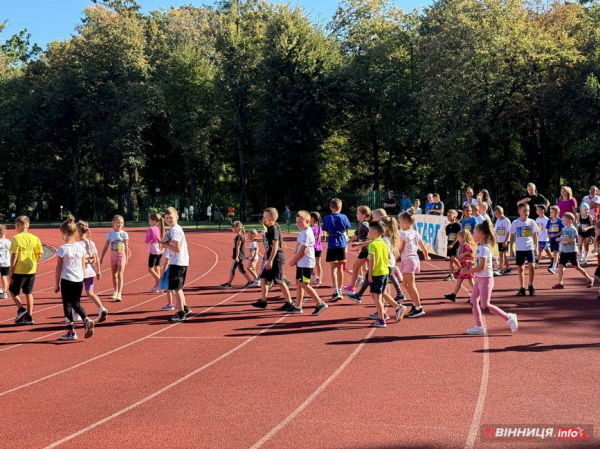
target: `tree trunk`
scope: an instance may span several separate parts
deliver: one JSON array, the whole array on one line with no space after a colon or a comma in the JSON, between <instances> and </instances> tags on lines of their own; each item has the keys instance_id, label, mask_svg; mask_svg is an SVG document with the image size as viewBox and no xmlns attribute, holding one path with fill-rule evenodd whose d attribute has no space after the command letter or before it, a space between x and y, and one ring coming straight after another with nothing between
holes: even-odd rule
<instances>
[{"instance_id":1,"label":"tree trunk","mask_svg":"<svg viewBox=\"0 0 600 449\"><path fill-rule=\"evenodd\" d=\"M72 181L73 183L73 188L74 200L73 213L76 218L79 218L79 193L80 195L79 188L79 163L77 151L73 150L72 149L73 171Z\"/></svg>"},{"instance_id":2,"label":"tree trunk","mask_svg":"<svg viewBox=\"0 0 600 449\"><path fill-rule=\"evenodd\" d=\"M137 170L132 167L128 167L128 180L126 193L125 198L126 196L127 207L126 220L133 220L135 215L137 215L137 207L137 201L134 197L134 193L133 189L135 184Z\"/></svg>"},{"instance_id":3,"label":"tree trunk","mask_svg":"<svg viewBox=\"0 0 600 449\"><path fill-rule=\"evenodd\" d=\"M199 207L198 209L197 194L197 186L198 182L197 177L197 171L195 168L194 170L190 180L191 196L191 204L193 207L193 211L194 215L190 218L198 217ZM197 218L194 219L197 221Z\"/></svg>"},{"instance_id":4,"label":"tree trunk","mask_svg":"<svg viewBox=\"0 0 600 449\"><path fill-rule=\"evenodd\" d=\"M369 123L369 137L370 137L373 156L373 168L374 166L373 175L373 190L380 190L380 146L377 133L376 127L374 122Z\"/></svg>"},{"instance_id":5,"label":"tree trunk","mask_svg":"<svg viewBox=\"0 0 600 449\"><path fill-rule=\"evenodd\" d=\"M484 174L484 179L490 184L486 186L489 190L494 190L492 183L492 179L490 175L490 165L491 163L489 147L490 143L490 135L486 132L482 132L479 137L479 143L480 151L482 159Z\"/></svg>"},{"instance_id":6,"label":"tree trunk","mask_svg":"<svg viewBox=\"0 0 600 449\"><path fill-rule=\"evenodd\" d=\"M543 118L540 121L540 136L541 166L539 172L540 180L539 178L541 192L550 193L549 189L548 170L548 164L550 156L550 140L547 131L545 122Z\"/></svg>"},{"instance_id":7,"label":"tree trunk","mask_svg":"<svg viewBox=\"0 0 600 449\"><path fill-rule=\"evenodd\" d=\"M43 204L42 196L40 195L37 201L36 205L31 214L30 220L34 221L38 221L39 219L39 215L41 211Z\"/></svg>"},{"instance_id":8,"label":"tree trunk","mask_svg":"<svg viewBox=\"0 0 600 449\"><path fill-rule=\"evenodd\" d=\"M247 180L245 166L245 159L246 159L243 139L245 132L245 117L243 105L241 101L238 101L236 105L237 134L236 137L240 162L240 175L241 187L240 210L240 217L246 217L247 188Z\"/></svg>"}]
</instances>

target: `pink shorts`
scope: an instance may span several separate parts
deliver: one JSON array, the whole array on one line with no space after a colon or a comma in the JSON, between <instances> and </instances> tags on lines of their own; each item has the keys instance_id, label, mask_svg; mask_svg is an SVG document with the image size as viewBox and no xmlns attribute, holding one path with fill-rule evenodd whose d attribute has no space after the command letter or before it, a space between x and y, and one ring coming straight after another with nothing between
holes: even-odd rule
<instances>
[{"instance_id":1,"label":"pink shorts","mask_svg":"<svg viewBox=\"0 0 600 449\"><path fill-rule=\"evenodd\" d=\"M401 261L401 272L404 274L416 274L420 273L420 260L415 258L408 258Z\"/></svg>"},{"instance_id":2,"label":"pink shorts","mask_svg":"<svg viewBox=\"0 0 600 449\"><path fill-rule=\"evenodd\" d=\"M126 255L125 250L111 250L111 265L125 264L126 262Z\"/></svg>"}]
</instances>

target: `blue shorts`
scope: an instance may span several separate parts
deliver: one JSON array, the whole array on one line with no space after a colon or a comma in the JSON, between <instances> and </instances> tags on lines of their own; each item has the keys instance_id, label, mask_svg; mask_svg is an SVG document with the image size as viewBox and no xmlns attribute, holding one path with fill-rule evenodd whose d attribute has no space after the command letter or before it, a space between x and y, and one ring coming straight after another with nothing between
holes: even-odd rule
<instances>
[{"instance_id":1,"label":"blue shorts","mask_svg":"<svg viewBox=\"0 0 600 449\"><path fill-rule=\"evenodd\" d=\"M549 244L548 241L540 241L538 242L539 248L540 252L541 251L545 250L549 248Z\"/></svg>"}]
</instances>

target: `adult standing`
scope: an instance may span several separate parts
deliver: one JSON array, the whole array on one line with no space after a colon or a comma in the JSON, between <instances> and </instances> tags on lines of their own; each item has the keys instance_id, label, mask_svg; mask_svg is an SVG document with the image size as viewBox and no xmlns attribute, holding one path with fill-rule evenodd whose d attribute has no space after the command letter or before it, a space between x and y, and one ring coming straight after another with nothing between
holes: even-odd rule
<instances>
[{"instance_id":1,"label":"adult standing","mask_svg":"<svg viewBox=\"0 0 600 449\"><path fill-rule=\"evenodd\" d=\"M595 185L589 188L589 195L584 197L582 201L590 206L590 214L593 220L596 220L598 215L598 209L600 209L600 196L598 196L598 189Z\"/></svg>"},{"instance_id":2,"label":"adult standing","mask_svg":"<svg viewBox=\"0 0 600 449\"><path fill-rule=\"evenodd\" d=\"M538 205L543 205L548 208L550 204L547 198L537 192L536 185L533 183L529 183L527 186L527 195L522 199L517 202L517 205L528 203L530 207L529 218L534 219L537 217L536 209Z\"/></svg>"},{"instance_id":3,"label":"adult standing","mask_svg":"<svg viewBox=\"0 0 600 449\"><path fill-rule=\"evenodd\" d=\"M465 194L466 198L462 201L462 206L468 205L466 204L473 206L473 205L477 206L478 202L476 198L474 198L474 191L472 187L467 187Z\"/></svg>"},{"instance_id":4,"label":"adult standing","mask_svg":"<svg viewBox=\"0 0 600 449\"><path fill-rule=\"evenodd\" d=\"M402 211L408 211L412 206L412 204L406 192L403 192L402 195L401 203Z\"/></svg>"},{"instance_id":5,"label":"adult standing","mask_svg":"<svg viewBox=\"0 0 600 449\"><path fill-rule=\"evenodd\" d=\"M427 196L427 201L425 207L425 213L427 214L431 214L431 210L433 207L434 203L433 198L433 194L431 193L430 192Z\"/></svg>"},{"instance_id":6,"label":"adult standing","mask_svg":"<svg viewBox=\"0 0 600 449\"><path fill-rule=\"evenodd\" d=\"M573 197L571 188L567 186L562 186L560 193L561 196L558 200L556 205L559 207L559 216L562 217L565 213L570 212L577 218L577 200Z\"/></svg>"},{"instance_id":7,"label":"adult standing","mask_svg":"<svg viewBox=\"0 0 600 449\"><path fill-rule=\"evenodd\" d=\"M192 205L190 205L189 210L189 220L192 221L193 221L194 213L194 206Z\"/></svg>"},{"instance_id":8,"label":"adult standing","mask_svg":"<svg viewBox=\"0 0 600 449\"><path fill-rule=\"evenodd\" d=\"M488 190L487 189L483 189L481 190L480 190L477 196L478 204L480 205L484 202L486 202L488 206L488 213L493 210L492 201Z\"/></svg>"},{"instance_id":9,"label":"adult standing","mask_svg":"<svg viewBox=\"0 0 600 449\"><path fill-rule=\"evenodd\" d=\"M210 224L211 221L212 213L212 203L210 203L206 210L207 220Z\"/></svg>"},{"instance_id":10,"label":"adult standing","mask_svg":"<svg viewBox=\"0 0 600 449\"><path fill-rule=\"evenodd\" d=\"M396 199L394 197L394 192L390 190L389 192L388 190L388 197L384 199L383 203L383 207L387 214L391 216L396 215L396 211L398 203Z\"/></svg>"}]
</instances>

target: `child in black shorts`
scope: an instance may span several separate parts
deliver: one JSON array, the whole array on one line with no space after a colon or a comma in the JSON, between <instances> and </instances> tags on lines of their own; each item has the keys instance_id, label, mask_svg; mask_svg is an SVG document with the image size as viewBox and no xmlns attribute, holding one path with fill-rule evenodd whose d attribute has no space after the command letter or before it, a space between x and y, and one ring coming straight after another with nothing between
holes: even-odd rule
<instances>
[{"instance_id":1,"label":"child in black shorts","mask_svg":"<svg viewBox=\"0 0 600 449\"><path fill-rule=\"evenodd\" d=\"M461 225L456 221L458 214L456 210L450 209L447 213L447 218L450 223L446 226L447 244L447 256L450 260L449 271L449 275L443 280L452 281L455 279L454 275L454 271L460 269L460 264L457 257L459 246L457 235L461 229Z\"/></svg>"}]
</instances>

